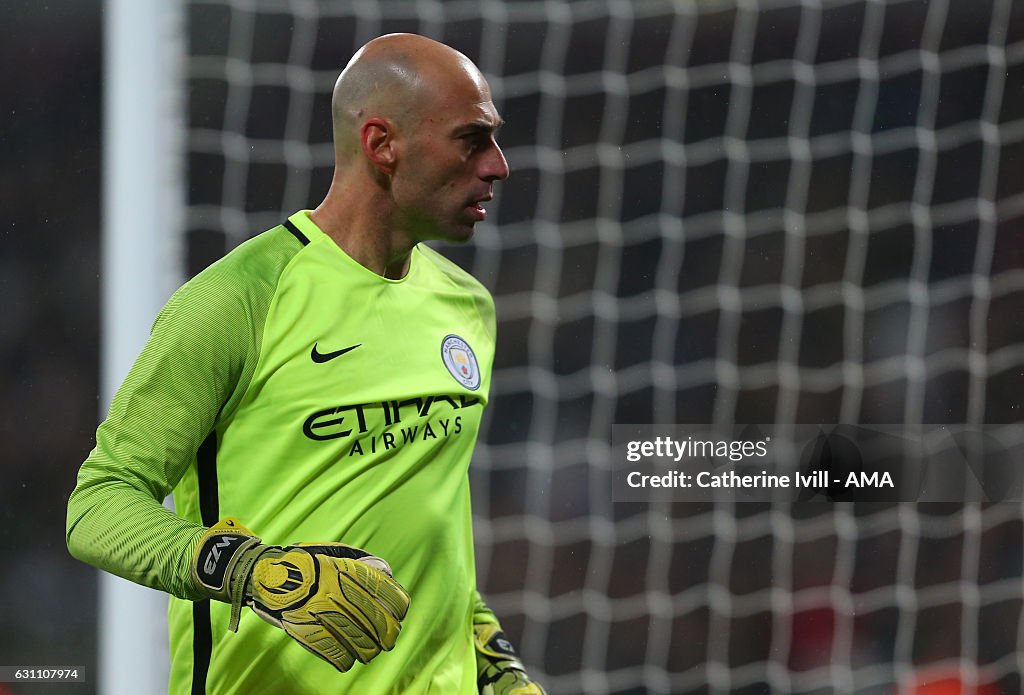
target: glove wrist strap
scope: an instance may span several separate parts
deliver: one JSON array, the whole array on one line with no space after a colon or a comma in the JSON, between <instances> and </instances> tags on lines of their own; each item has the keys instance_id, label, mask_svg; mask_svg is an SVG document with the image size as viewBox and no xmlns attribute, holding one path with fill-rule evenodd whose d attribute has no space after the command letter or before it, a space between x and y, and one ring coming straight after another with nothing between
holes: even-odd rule
<instances>
[{"instance_id":1,"label":"glove wrist strap","mask_svg":"<svg viewBox=\"0 0 1024 695\"><path fill-rule=\"evenodd\" d=\"M526 671L513 646L498 625L487 623L474 624L474 636L478 654L491 662L502 662L504 668Z\"/></svg>"},{"instance_id":2,"label":"glove wrist strap","mask_svg":"<svg viewBox=\"0 0 1024 695\"><path fill-rule=\"evenodd\" d=\"M260 539L235 519L228 517L210 528L201 538L192 563L191 572L194 581L208 597L231 604L230 631L236 631L245 599L246 581L256 561L269 547L260 545Z\"/></svg>"}]
</instances>

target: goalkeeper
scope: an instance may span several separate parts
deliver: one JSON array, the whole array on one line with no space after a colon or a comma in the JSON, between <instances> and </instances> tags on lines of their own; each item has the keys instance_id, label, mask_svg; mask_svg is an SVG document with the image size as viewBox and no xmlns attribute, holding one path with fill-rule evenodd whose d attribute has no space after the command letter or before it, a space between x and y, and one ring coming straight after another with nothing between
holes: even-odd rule
<instances>
[{"instance_id":1,"label":"goalkeeper","mask_svg":"<svg viewBox=\"0 0 1024 695\"><path fill-rule=\"evenodd\" d=\"M495 138L501 122L482 74L463 54L419 35L395 34L372 40L355 55L336 82L332 105L336 166L329 193L314 211L301 211L235 249L179 289L157 317L147 344L114 399L68 504L67 543L74 557L138 583L170 593L171 693L417 693L530 695L544 692L528 676L476 589L467 469L488 396L495 343L494 301L480 283L420 241L467 241L508 167ZM173 491L176 513L160 504Z\"/></svg>"}]
</instances>

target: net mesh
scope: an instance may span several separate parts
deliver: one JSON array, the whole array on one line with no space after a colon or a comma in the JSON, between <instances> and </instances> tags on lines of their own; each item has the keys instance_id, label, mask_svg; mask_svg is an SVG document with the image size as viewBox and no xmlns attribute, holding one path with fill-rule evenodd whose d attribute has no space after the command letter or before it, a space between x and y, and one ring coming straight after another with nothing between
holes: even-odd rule
<instances>
[{"instance_id":1,"label":"net mesh","mask_svg":"<svg viewBox=\"0 0 1024 695\"><path fill-rule=\"evenodd\" d=\"M471 246L444 249L495 293L500 328L492 400L472 472L480 585L535 673L552 693L892 693L929 674L950 674L978 692L1020 693L1024 530L1021 504L776 506L611 503L609 443L612 423L1013 423L1020 420L1024 365L1024 5L1009 0L824 2L812 0L435 2L189 0L188 263L192 274L232 246L324 196L333 170L329 97L338 72L358 46L381 33L413 30L461 49L483 69L506 124L500 139L512 169Z\"/></svg>"}]
</instances>

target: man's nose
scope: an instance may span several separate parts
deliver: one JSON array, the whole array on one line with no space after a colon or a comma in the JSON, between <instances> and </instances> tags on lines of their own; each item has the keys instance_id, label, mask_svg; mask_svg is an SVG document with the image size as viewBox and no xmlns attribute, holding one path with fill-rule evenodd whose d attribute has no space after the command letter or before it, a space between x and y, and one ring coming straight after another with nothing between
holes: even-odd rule
<instances>
[{"instance_id":1,"label":"man's nose","mask_svg":"<svg viewBox=\"0 0 1024 695\"><path fill-rule=\"evenodd\" d=\"M508 178L510 171L506 159L500 147L495 142L489 157L487 157L481 174L481 178L488 181L502 180Z\"/></svg>"}]
</instances>

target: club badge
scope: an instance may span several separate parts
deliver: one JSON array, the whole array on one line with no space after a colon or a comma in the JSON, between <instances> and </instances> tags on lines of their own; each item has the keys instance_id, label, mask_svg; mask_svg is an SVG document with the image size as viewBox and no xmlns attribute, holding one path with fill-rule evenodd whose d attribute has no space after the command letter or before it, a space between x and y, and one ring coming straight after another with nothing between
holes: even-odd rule
<instances>
[{"instance_id":1,"label":"club badge","mask_svg":"<svg viewBox=\"0 0 1024 695\"><path fill-rule=\"evenodd\" d=\"M445 337L441 345L441 355L445 366L458 383L470 390L479 389L481 376L478 364L474 353L466 341L456 335L452 334Z\"/></svg>"}]
</instances>

